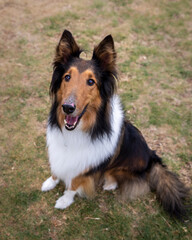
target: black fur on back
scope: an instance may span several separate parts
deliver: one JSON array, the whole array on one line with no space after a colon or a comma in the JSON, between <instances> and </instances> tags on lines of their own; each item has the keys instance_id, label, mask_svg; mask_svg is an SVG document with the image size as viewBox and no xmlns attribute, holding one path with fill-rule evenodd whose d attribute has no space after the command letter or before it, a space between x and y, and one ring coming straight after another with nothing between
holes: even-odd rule
<instances>
[{"instance_id":1,"label":"black fur on back","mask_svg":"<svg viewBox=\"0 0 192 240\"><path fill-rule=\"evenodd\" d=\"M142 173L146 171L149 167L150 161L151 151L148 146L140 131L129 122L125 120L124 125L124 135L119 154L113 163L111 167L117 168L117 167L121 166L121 167L129 169L130 172L135 173Z\"/></svg>"}]
</instances>

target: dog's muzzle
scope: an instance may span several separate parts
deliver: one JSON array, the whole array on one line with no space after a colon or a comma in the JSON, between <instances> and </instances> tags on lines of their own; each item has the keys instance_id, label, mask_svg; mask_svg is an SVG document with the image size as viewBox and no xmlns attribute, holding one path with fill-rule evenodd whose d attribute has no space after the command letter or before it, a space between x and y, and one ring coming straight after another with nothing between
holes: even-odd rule
<instances>
[{"instance_id":1,"label":"dog's muzzle","mask_svg":"<svg viewBox=\"0 0 192 240\"><path fill-rule=\"evenodd\" d=\"M63 104L62 106L64 113L66 113L65 119L64 120L65 128L68 130L74 130L78 124L81 118L84 114L86 111L88 104L86 105L80 115L75 116L74 117L72 113L75 111L76 107L74 104Z\"/></svg>"}]
</instances>

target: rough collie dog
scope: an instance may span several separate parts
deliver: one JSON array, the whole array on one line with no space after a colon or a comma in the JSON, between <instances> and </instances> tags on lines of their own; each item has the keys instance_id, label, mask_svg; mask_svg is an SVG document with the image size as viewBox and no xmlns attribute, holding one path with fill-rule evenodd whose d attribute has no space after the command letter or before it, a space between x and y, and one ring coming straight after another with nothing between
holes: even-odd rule
<instances>
[{"instance_id":1,"label":"rough collie dog","mask_svg":"<svg viewBox=\"0 0 192 240\"><path fill-rule=\"evenodd\" d=\"M151 190L156 192L157 197L162 205L171 215L180 216L184 213L184 200L187 194L187 189L175 174L169 171L158 156L148 146L140 131L124 118L124 114L120 100L116 93L116 82L117 78L116 65L116 55L112 36L108 35L99 45L94 48L93 55L91 60L85 60L80 58L81 50L70 32L65 29L56 49L56 53L53 64L54 70L50 87L50 92L52 96L52 105L49 117L47 131L47 142L49 159L52 176L45 181L42 186L42 191L48 191L54 188L60 181L64 182L66 189L63 195L56 202L55 208L64 209L71 205L74 201L75 194L91 198L94 194L95 188L98 183L103 183L103 190L112 190L119 188L124 198L133 199Z\"/></svg>"}]
</instances>

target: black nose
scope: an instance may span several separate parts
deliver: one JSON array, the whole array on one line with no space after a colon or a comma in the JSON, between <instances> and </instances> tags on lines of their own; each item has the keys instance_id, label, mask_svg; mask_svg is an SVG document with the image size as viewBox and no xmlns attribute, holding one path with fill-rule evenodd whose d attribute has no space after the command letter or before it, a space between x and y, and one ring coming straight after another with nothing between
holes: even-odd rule
<instances>
[{"instance_id":1,"label":"black nose","mask_svg":"<svg viewBox=\"0 0 192 240\"><path fill-rule=\"evenodd\" d=\"M74 112L76 108L77 107L73 104L63 104L62 107L63 107L63 111L67 114L70 114Z\"/></svg>"}]
</instances>

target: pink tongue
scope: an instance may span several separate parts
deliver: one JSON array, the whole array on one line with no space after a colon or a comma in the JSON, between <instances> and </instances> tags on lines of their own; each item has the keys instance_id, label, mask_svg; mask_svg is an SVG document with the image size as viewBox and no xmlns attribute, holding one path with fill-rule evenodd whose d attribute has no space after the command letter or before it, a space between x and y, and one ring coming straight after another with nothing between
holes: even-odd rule
<instances>
[{"instance_id":1,"label":"pink tongue","mask_svg":"<svg viewBox=\"0 0 192 240\"><path fill-rule=\"evenodd\" d=\"M73 117L69 115L67 115L66 118L67 124L72 125L74 125L75 121L76 123L78 119L78 115L77 117Z\"/></svg>"}]
</instances>

